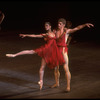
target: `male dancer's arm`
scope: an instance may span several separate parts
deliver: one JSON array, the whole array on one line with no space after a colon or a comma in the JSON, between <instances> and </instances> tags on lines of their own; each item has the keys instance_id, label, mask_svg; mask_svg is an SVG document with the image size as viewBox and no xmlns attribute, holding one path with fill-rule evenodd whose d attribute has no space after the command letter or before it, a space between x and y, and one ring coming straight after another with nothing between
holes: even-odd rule
<instances>
[{"instance_id":1,"label":"male dancer's arm","mask_svg":"<svg viewBox=\"0 0 100 100\"><path fill-rule=\"evenodd\" d=\"M87 26L87 27L92 28L90 27L94 27L94 25L90 23L85 23L87 24L83 24L76 27L72 29L68 29L67 32L67 33L71 34L69 33L73 33Z\"/></svg>"}]
</instances>

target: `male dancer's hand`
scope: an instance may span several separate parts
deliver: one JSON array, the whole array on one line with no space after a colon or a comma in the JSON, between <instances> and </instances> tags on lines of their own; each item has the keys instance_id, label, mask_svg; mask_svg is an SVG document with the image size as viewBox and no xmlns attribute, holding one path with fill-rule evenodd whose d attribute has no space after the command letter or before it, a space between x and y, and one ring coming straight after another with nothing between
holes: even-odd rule
<instances>
[{"instance_id":1,"label":"male dancer's hand","mask_svg":"<svg viewBox=\"0 0 100 100\"><path fill-rule=\"evenodd\" d=\"M86 26L90 28L92 27L90 26L94 27L94 25L90 23L86 23Z\"/></svg>"}]
</instances>

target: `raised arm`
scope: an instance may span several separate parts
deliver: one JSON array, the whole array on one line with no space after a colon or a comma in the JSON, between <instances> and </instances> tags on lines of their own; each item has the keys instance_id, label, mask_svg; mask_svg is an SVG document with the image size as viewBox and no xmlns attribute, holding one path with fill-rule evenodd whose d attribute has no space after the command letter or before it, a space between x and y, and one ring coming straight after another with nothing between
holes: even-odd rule
<instances>
[{"instance_id":1,"label":"raised arm","mask_svg":"<svg viewBox=\"0 0 100 100\"><path fill-rule=\"evenodd\" d=\"M70 33L68 34L73 33L85 27L90 27L88 28L94 27L94 25L90 23L85 23L87 24L80 25L72 29L68 29L68 31L66 32Z\"/></svg>"},{"instance_id":2,"label":"raised arm","mask_svg":"<svg viewBox=\"0 0 100 100\"><path fill-rule=\"evenodd\" d=\"M5 17L5 16L3 12L2 15L2 21Z\"/></svg>"},{"instance_id":3,"label":"raised arm","mask_svg":"<svg viewBox=\"0 0 100 100\"><path fill-rule=\"evenodd\" d=\"M1 24L5 17L4 13L1 13L0 21L0 25Z\"/></svg>"},{"instance_id":4,"label":"raised arm","mask_svg":"<svg viewBox=\"0 0 100 100\"><path fill-rule=\"evenodd\" d=\"M19 36L23 38L26 37L36 37L34 38L38 37L36 38L41 38L44 37L42 36L46 34L39 34L40 35L30 34L31 35L27 34L19 34Z\"/></svg>"}]
</instances>

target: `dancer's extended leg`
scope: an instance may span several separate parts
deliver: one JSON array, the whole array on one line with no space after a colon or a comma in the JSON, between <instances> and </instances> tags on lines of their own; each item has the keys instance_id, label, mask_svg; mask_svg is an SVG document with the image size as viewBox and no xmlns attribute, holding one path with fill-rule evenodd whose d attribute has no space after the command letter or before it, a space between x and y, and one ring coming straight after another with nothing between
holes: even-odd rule
<instances>
[{"instance_id":1,"label":"dancer's extended leg","mask_svg":"<svg viewBox=\"0 0 100 100\"><path fill-rule=\"evenodd\" d=\"M15 57L20 55L31 54L37 53L33 50L25 50L20 52L19 52L15 54L6 54L7 57Z\"/></svg>"}]
</instances>

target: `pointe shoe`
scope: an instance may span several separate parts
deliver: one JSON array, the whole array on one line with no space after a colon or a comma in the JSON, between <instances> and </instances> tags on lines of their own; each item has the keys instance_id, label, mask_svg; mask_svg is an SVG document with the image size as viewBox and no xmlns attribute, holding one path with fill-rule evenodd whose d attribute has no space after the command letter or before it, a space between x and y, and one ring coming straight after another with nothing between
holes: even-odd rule
<instances>
[{"instance_id":1,"label":"pointe shoe","mask_svg":"<svg viewBox=\"0 0 100 100\"><path fill-rule=\"evenodd\" d=\"M51 86L51 88L55 88L59 87L59 84L55 84Z\"/></svg>"},{"instance_id":2,"label":"pointe shoe","mask_svg":"<svg viewBox=\"0 0 100 100\"><path fill-rule=\"evenodd\" d=\"M40 86L40 90L42 90L43 85L43 81L39 81L38 83Z\"/></svg>"},{"instance_id":3,"label":"pointe shoe","mask_svg":"<svg viewBox=\"0 0 100 100\"><path fill-rule=\"evenodd\" d=\"M15 57L15 55L13 54L6 54L7 57Z\"/></svg>"}]
</instances>

